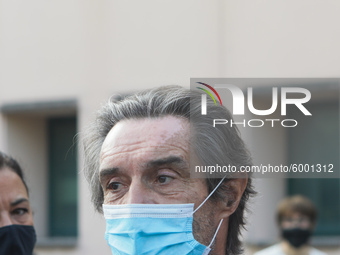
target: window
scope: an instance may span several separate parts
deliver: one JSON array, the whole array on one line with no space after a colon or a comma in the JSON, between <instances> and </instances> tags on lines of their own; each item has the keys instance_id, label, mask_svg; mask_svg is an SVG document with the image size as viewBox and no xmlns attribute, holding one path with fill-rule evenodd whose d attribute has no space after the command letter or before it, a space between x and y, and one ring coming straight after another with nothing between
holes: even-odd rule
<instances>
[{"instance_id":1,"label":"window","mask_svg":"<svg viewBox=\"0 0 340 255\"><path fill-rule=\"evenodd\" d=\"M76 132L76 119L73 117L49 118L47 128L48 126L49 168L49 236L56 237L77 236L77 148L74 139Z\"/></svg>"},{"instance_id":2,"label":"window","mask_svg":"<svg viewBox=\"0 0 340 255\"><path fill-rule=\"evenodd\" d=\"M289 158L291 163L327 164L334 163L334 171L339 171L339 101L332 101L325 103L317 103L307 106L314 117L299 122L298 126L289 130ZM336 235L340 235L340 178L332 179L288 179L288 192L290 195L297 194L301 194L311 199L316 205L318 209L318 223L316 228L315 235L323 236ZM298 111L292 113L292 118L299 120Z\"/></svg>"},{"instance_id":3,"label":"window","mask_svg":"<svg viewBox=\"0 0 340 255\"><path fill-rule=\"evenodd\" d=\"M7 152L11 155L18 159L24 170L28 185L30 189L30 197L37 237L37 246L54 247L72 247L76 245L78 232L78 181L77 158L77 145L75 140L75 136L77 131L77 104L76 100L67 100L63 101L36 102L26 103L7 104L0 107L1 112L5 118L5 135L7 142Z\"/></svg>"}]
</instances>

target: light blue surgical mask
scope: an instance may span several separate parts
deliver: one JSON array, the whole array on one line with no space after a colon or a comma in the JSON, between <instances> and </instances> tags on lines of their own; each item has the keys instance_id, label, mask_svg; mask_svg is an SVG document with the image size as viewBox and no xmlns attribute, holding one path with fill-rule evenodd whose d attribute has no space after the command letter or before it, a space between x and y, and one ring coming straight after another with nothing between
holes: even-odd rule
<instances>
[{"instance_id":1,"label":"light blue surgical mask","mask_svg":"<svg viewBox=\"0 0 340 255\"><path fill-rule=\"evenodd\" d=\"M208 246L203 245L194 239L192 231L193 214L205 203L223 181L224 177L221 181L203 202L194 210L194 204L135 204L113 205L103 205L103 210L106 221L106 228L105 237L111 249L113 255L131 255L135 254L142 255L152 255L156 254L165 255L205 255L209 253L218 231L222 223L223 219L220 222L213 238Z\"/></svg>"}]
</instances>

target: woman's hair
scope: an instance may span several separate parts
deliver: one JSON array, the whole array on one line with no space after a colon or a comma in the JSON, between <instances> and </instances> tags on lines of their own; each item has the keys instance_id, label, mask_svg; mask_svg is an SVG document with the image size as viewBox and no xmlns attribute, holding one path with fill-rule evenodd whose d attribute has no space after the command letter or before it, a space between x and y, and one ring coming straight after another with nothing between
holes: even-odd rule
<instances>
[{"instance_id":1,"label":"woman's hair","mask_svg":"<svg viewBox=\"0 0 340 255\"><path fill-rule=\"evenodd\" d=\"M277 214L277 221L279 225L280 225L283 219L293 213L299 213L303 215L308 217L312 224L315 224L317 217L317 211L315 205L307 198L301 195L293 195L295 196L288 197L281 201L278 207Z\"/></svg>"},{"instance_id":2,"label":"woman's hair","mask_svg":"<svg viewBox=\"0 0 340 255\"><path fill-rule=\"evenodd\" d=\"M23 172L20 166L17 161L13 158L0 151L0 171L4 169L5 168L7 168L15 173L19 176L25 187L27 192L28 195L29 193L28 187L27 185L24 178Z\"/></svg>"}]
</instances>

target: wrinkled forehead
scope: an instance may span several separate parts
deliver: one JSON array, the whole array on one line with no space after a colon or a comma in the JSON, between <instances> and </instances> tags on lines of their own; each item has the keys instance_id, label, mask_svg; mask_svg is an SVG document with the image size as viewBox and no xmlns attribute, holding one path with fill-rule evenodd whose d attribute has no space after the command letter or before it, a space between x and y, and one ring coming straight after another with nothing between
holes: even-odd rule
<instances>
[{"instance_id":1,"label":"wrinkled forehead","mask_svg":"<svg viewBox=\"0 0 340 255\"><path fill-rule=\"evenodd\" d=\"M190 125L188 120L184 118L172 116L163 116L165 117L153 118L129 119L118 122L110 131L106 137L102 146L101 155L109 149L118 148L123 148L129 146L139 145L152 146L174 145L185 146L189 146Z\"/></svg>"}]
</instances>

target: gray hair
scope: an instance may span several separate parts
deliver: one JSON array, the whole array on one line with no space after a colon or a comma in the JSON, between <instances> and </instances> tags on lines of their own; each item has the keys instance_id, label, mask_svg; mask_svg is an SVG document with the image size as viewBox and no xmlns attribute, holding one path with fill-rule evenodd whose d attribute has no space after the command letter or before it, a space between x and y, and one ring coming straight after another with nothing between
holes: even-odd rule
<instances>
[{"instance_id":1,"label":"gray hair","mask_svg":"<svg viewBox=\"0 0 340 255\"><path fill-rule=\"evenodd\" d=\"M213 119L232 119L230 112L225 108L221 106L215 106L211 100L207 100L208 115L201 115L201 93L193 91L177 86L166 86L139 92L121 101L117 101L110 99L108 103L101 108L95 121L89 128L84 135L83 143L85 155L85 165L84 171L92 192L92 201L97 211L102 212L102 206L104 199L104 194L99 179L99 175L100 155L101 147L107 135L114 125L120 121L125 119L154 118L171 115L185 118L190 120L192 134L191 141L195 153L203 165L232 165L238 167L243 166L252 165L251 157L242 139L238 130L235 126L222 125L212 126ZM246 208L246 202L255 192L252 187L251 178L248 178L246 189L236 210L230 217L227 241L227 247L226 254L235 255L243 252L239 238L240 232L245 225L244 212ZM228 188L223 189L222 185L217 190L212 197L214 199L228 199L228 205L234 203L233 198L228 196ZM219 182L222 178L215 178L207 177L207 185L210 193ZM229 177L224 180L227 182L233 177ZM223 185L225 188L229 185Z\"/></svg>"}]
</instances>

